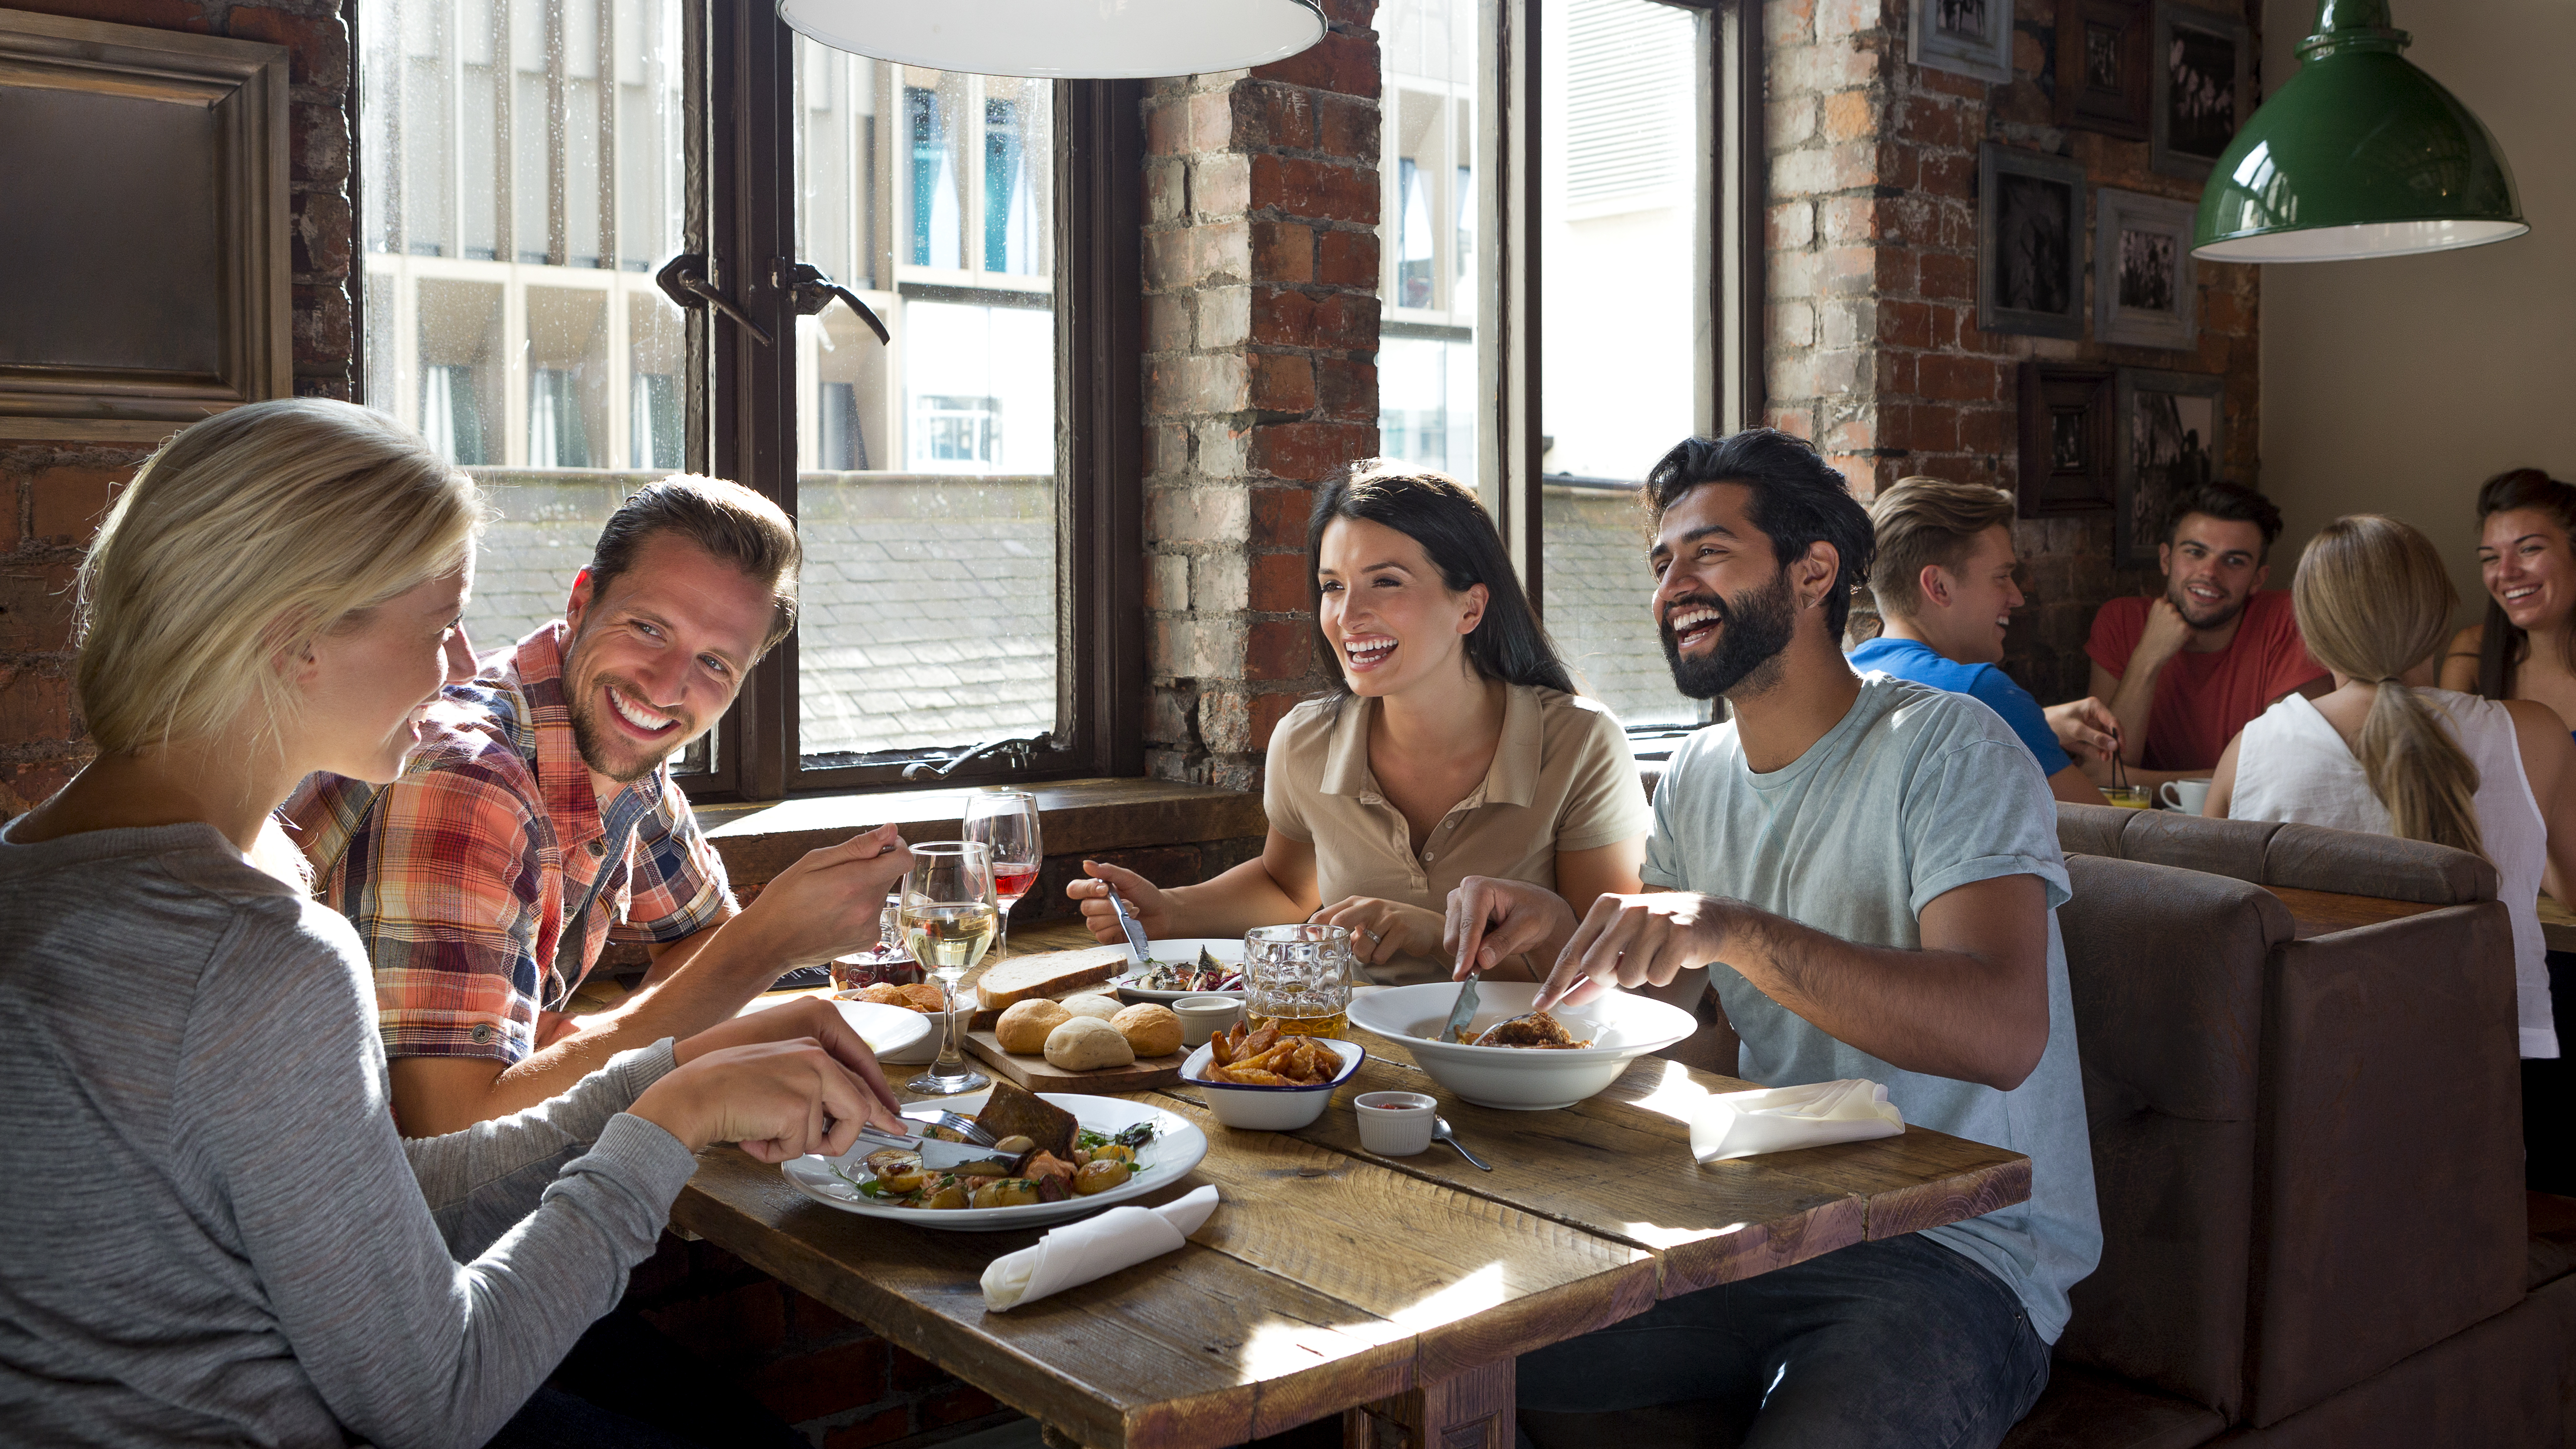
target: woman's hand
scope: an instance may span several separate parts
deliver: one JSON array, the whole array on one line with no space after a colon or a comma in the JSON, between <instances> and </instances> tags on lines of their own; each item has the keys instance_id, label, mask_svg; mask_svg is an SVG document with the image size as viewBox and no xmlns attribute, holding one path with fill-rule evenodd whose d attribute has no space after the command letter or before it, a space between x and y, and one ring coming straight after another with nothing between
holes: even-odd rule
<instances>
[{"instance_id":1,"label":"woman's hand","mask_svg":"<svg viewBox=\"0 0 2576 1449\"><path fill-rule=\"evenodd\" d=\"M1351 896L1321 908L1308 919L1313 923L1344 927L1352 932L1352 956L1365 965L1379 965L1403 954L1438 956L1442 948L1443 917L1427 910L1377 898Z\"/></svg>"},{"instance_id":2,"label":"woman's hand","mask_svg":"<svg viewBox=\"0 0 2576 1449\"><path fill-rule=\"evenodd\" d=\"M1097 940L1107 944L1125 944L1126 939L1108 898L1113 887L1150 939L1171 939L1177 934L1172 928L1172 905L1164 891L1133 871L1095 861L1082 863L1087 878L1067 882L1066 896L1079 902L1084 922Z\"/></svg>"},{"instance_id":3,"label":"woman's hand","mask_svg":"<svg viewBox=\"0 0 2576 1449\"><path fill-rule=\"evenodd\" d=\"M776 1164L807 1153L840 1154L855 1144L862 1123L879 1114L881 1106L861 1080L818 1042L808 1039L732 1046L705 1053L672 1071L639 1095L628 1111L667 1130L693 1153L716 1141L734 1141L757 1160Z\"/></svg>"},{"instance_id":4,"label":"woman's hand","mask_svg":"<svg viewBox=\"0 0 2576 1449\"><path fill-rule=\"evenodd\" d=\"M829 998L809 996L734 1018L674 1043L674 1063L685 1065L705 1055L735 1047L777 1042L809 1041L819 1045L859 1080L871 1100L869 1118L879 1125L908 1133L899 1111L900 1102L869 1047Z\"/></svg>"}]
</instances>

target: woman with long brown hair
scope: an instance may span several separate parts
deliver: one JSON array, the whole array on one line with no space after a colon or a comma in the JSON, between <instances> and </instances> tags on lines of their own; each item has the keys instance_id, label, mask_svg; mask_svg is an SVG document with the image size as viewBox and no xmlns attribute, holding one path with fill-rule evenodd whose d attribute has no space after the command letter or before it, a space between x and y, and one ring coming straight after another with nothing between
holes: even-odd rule
<instances>
[{"instance_id":1,"label":"woman with long brown hair","mask_svg":"<svg viewBox=\"0 0 2576 1449\"><path fill-rule=\"evenodd\" d=\"M2526 699L2548 705L2568 730L2576 731L2576 488L2527 467L2498 475L2482 485L2476 505L2482 532L2477 552L2482 582L2489 596L2484 620L2454 636L2441 668L2441 687L2493 699Z\"/></svg>"}]
</instances>

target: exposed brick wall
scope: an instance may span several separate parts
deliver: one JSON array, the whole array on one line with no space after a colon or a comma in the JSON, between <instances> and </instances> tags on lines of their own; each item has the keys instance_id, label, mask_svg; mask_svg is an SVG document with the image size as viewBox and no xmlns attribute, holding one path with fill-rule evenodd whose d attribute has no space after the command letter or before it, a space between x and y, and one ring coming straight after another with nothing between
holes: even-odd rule
<instances>
[{"instance_id":1,"label":"exposed brick wall","mask_svg":"<svg viewBox=\"0 0 2576 1449\"><path fill-rule=\"evenodd\" d=\"M1769 77L1767 385L1770 423L1815 439L1864 497L1908 473L2017 485L2017 364L2029 356L2225 374L2228 475L2258 483L2257 269L2199 262L2198 354L1986 333L1977 328L1977 147L1984 140L2080 160L2091 183L2196 202L2200 185L2148 172L2146 144L2053 124L2055 7L2017 6L2013 81L1999 86L1906 61L1907 0L1772 0L1764 6ZM2005 668L2047 703L2081 695L2089 672L2081 649L2094 611L2108 598L2155 587L2153 571L2112 567L2112 516L2107 512L2021 522L2028 602L2008 634ZM2260 23L2259 5L2205 0L2209 7Z\"/></svg>"},{"instance_id":2,"label":"exposed brick wall","mask_svg":"<svg viewBox=\"0 0 2576 1449\"><path fill-rule=\"evenodd\" d=\"M1331 31L1316 47L1283 63L1251 70L1152 82L1146 99L1145 416L1147 447L1148 772L1159 777L1257 789L1264 748L1279 717L1323 682L1311 646L1303 531L1312 485L1341 463L1377 452L1379 74L1373 0L1327 0Z\"/></svg>"},{"instance_id":3,"label":"exposed brick wall","mask_svg":"<svg viewBox=\"0 0 2576 1449\"><path fill-rule=\"evenodd\" d=\"M298 395L352 398L357 364L352 293L352 48L339 0L274 0L258 6L211 0L10 0L14 8L59 16L273 43L288 47L293 364ZM113 492L151 450L147 444L0 441L0 817L16 814L55 791L90 753L70 692L71 574Z\"/></svg>"}]
</instances>

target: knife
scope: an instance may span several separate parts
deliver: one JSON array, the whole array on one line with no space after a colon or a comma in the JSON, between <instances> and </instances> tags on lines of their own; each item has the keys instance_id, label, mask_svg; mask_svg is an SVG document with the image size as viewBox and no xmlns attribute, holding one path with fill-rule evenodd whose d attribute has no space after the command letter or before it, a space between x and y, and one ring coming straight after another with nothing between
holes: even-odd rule
<instances>
[{"instance_id":1,"label":"knife","mask_svg":"<svg viewBox=\"0 0 2576 1449\"><path fill-rule=\"evenodd\" d=\"M1460 1034L1472 1019L1479 1002L1479 981L1482 973L1480 969L1473 972L1462 982L1460 991L1440 1033L1435 1039L1444 1042L1456 1042L1462 1040Z\"/></svg>"},{"instance_id":2,"label":"knife","mask_svg":"<svg viewBox=\"0 0 2576 1449\"><path fill-rule=\"evenodd\" d=\"M897 1134L870 1124L860 1129L861 1144L872 1151L890 1147L918 1155L925 1167L944 1171L967 1163L991 1161L1001 1163L1007 1168L1013 1159L1009 1154L997 1153L993 1148L970 1143L958 1143L932 1138Z\"/></svg>"},{"instance_id":3,"label":"knife","mask_svg":"<svg viewBox=\"0 0 2576 1449\"><path fill-rule=\"evenodd\" d=\"M1147 938L1139 922L1127 912L1121 899L1114 888L1107 895L1130 948L1136 969L1140 971L1146 968L1149 962Z\"/></svg>"}]
</instances>

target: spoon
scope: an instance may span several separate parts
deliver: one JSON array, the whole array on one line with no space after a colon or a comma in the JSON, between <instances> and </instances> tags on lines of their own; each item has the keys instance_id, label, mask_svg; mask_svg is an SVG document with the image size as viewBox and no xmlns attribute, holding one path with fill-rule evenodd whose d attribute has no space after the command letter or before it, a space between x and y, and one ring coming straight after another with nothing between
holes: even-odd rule
<instances>
[{"instance_id":1,"label":"spoon","mask_svg":"<svg viewBox=\"0 0 2576 1449\"><path fill-rule=\"evenodd\" d=\"M1491 1172L1491 1167L1466 1149L1456 1139L1449 1124L1444 1117L1435 1117L1433 1139L1449 1146L1470 1164L1481 1170Z\"/></svg>"}]
</instances>

